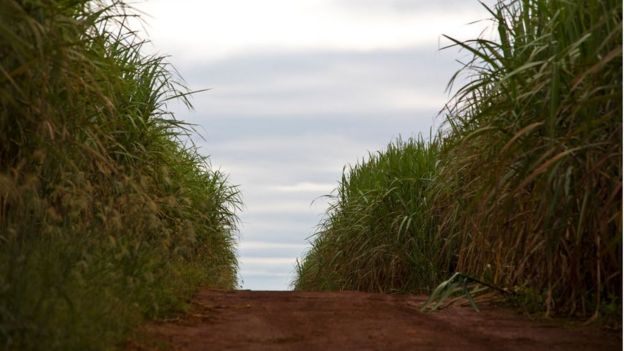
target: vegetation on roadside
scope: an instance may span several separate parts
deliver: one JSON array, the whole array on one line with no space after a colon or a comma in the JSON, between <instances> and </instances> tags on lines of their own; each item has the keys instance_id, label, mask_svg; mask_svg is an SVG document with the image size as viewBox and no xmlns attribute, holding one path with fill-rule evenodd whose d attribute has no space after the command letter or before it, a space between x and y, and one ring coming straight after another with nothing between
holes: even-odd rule
<instances>
[{"instance_id":1,"label":"vegetation on roadside","mask_svg":"<svg viewBox=\"0 0 624 351\"><path fill-rule=\"evenodd\" d=\"M326 217L319 226L316 239L302 264L297 266L298 276L295 288L305 290L333 290L340 289L374 291L404 291L411 290L428 291L446 275L448 269L440 269L444 264L436 257L442 245L436 236L436 227L432 217L424 215L429 209L432 181L435 177L436 165L439 155L439 147L436 141L428 142L421 139L391 143L385 151L370 155L367 161L348 168L343 176Z\"/></svg>"},{"instance_id":2,"label":"vegetation on roadside","mask_svg":"<svg viewBox=\"0 0 624 351\"><path fill-rule=\"evenodd\" d=\"M451 80L451 85L459 76L465 81L443 111L446 124L428 145L419 142L400 143L348 170L307 255L298 268L296 289L341 289L422 291L432 289L432 283L439 283L458 270L516 294L516 300L539 306L545 312L587 316L610 311L614 305L621 306L622 282L622 45L622 2L614 0L565 1L561 0L504 0L489 9L498 35L496 40L478 39L462 42L449 39L473 56ZM424 157L430 166L426 171L402 171ZM410 203L415 212L392 210ZM421 184L417 191L402 185L411 182ZM393 158L401 161L387 164L378 160ZM412 262L404 258L426 255ZM368 177L380 181L359 183ZM391 181L385 180L388 173L397 177ZM415 153L413 143L420 145Z\"/></svg>"},{"instance_id":3,"label":"vegetation on roadside","mask_svg":"<svg viewBox=\"0 0 624 351\"><path fill-rule=\"evenodd\" d=\"M199 284L232 289L236 282L236 258L232 247L237 218L234 212L240 204L237 189L229 185L224 175L212 170L207 162L186 139L190 129L168 112L166 102L177 99L187 104L188 91L176 81L163 57L142 54L143 42L126 26L131 16L122 1L96 1L8 0L0 2L0 348L12 350L87 350L112 349L141 319L162 315L184 307L185 301Z\"/></svg>"}]
</instances>

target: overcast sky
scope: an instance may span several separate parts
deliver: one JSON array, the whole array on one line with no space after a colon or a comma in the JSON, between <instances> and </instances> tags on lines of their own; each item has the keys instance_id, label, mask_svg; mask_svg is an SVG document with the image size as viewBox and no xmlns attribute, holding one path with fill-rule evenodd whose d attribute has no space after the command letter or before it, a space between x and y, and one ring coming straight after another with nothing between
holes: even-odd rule
<instances>
[{"instance_id":1,"label":"overcast sky","mask_svg":"<svg viewBox=\"0 0 624 351\"><path fill-rule=\"evenodd\" d=\"M325 196L336 187L344 165L355 162L378 150L400 135L406 138L421 133L426 135L441 122L436 116L448 98L445 88L450 77L460 66L455 60L463 57L456 49L438 50L449 43L441 37L444 33L460 39L475 38L487 27L487 22L469 23L488 18L488 14L476 0L154 0L132 4L144 13L145 29L155 51L167 55L192 90L211 89L191 98L196 110L189 112L178 106L171 106L178 118L197 125L205 140L195 138L203 154L210 155L212 165L229 175L231 182L240 186L245 206L242 213L238 248L242 288L278 290L288 289L294 277L295 260L302 257L309 245L308 241L326 208Z\"/></svg>"}]
</instances>

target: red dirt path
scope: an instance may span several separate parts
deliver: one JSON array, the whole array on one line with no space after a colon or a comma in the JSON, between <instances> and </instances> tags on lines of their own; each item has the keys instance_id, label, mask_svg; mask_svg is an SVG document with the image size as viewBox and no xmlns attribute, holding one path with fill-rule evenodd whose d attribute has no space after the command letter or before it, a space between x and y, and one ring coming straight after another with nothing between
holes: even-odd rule
<instances>
[{"instance_id":1,"label":"red dirt path","mask_svg":"<svg viewBox=\"0 0 624 351\"><path fill-rule=\"evenodd\" d=\"M143 337L153 340L132 344L130 350L149 350L162 348L173 350L425 350L620 350L622 341L620 334L602 330L597 327L565 327L550 321L528 319L507 309L481 304L479 314L468 307L453 306L438 312L422 313L418 309L425 298L421 296L376 294L356 292L298 292L226 291L203 290L195 298L193 307L187 317L177 320L149 324L143 328Z\"/></svg>"}]
</instances>

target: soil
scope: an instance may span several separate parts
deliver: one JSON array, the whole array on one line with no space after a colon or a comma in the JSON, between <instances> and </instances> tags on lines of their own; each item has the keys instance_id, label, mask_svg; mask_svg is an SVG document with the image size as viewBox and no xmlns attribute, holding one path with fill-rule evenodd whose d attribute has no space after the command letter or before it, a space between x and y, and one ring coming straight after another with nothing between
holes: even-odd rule
<instances>
[{"instance_id":1,"label":"soil","mask_svg":"<svg viewBox=\"0 0 624 351\"><path fill-rule=\"evenodd\" d=\"M560 321L532 319L494 304L479 304L480 313L467 306L452 306L439 311L423 313L419 309L426 297L410 295L395 295L355 292L305 292L229 291L203 290L196 296L189 314L179 319L151 323L141 328L141 340L130 343L129 350L384 350L621 350L622 341L620 332L605 330L596 326L568 325Z\"/></svg>"}]
</instances>

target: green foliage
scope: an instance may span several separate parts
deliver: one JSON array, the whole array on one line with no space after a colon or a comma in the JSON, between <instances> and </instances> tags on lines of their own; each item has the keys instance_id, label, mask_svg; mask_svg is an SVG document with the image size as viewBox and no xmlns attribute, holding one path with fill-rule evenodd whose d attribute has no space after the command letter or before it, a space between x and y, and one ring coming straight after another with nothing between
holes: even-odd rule
<instances>
[{"instance_id":1,"label":"green foliage","mask_svg":"<svg viewBox=\"0 0 624 351\"><path fill-rule=\"evenodd\" d=\"M368 160L349 168L343 177L326 218L320 225L311 249L302 263L298 267L298 274L295 289L317 290L347 289L373 291L401 291L414 290L429 291L448 271L439 268L445 265L445 257L437 257L441 244L435 236L435 228L430 211L429 189L436 170L438 147L436 142L428 143L420 139L406 142L398 141L388 146L387 150L370 156Z\"/></svg>"},{"instance_id":2,"label":"green foliage","mask_svg":"<svg viewBox=\"0 0 624 351\"><path fill-rule=\"evenodd\" d=\"M448 107L446 118L449 128L440 165L436 207L444 216L439 219L439 235L456 243L444 249L456 255L457 270L480 277L489 264L492 269L492 283L509 287L519 286L543 293L546 312L555 311L584 314L597 309L603 298L609 295L621 295L621 233L622 126L621 1L600 1L526 0L500 2L491 12L500 37L498 42L481 39L455 43L474 55L460 73L469 77L470 82L460 88Z\"/></svg>"},{"instance_id":3,"label":"green foliage","mask_svg":"<svg viewBox=\"0 0 624 351\"><path fill-rule=\"evenodd\" d=\"M616 0L567 1L563 0L511 0L498 2L490 11L498 36L497 40L478 39L462 42L449 38L473 57L451 80L450 86L462 77L464 82L444 110L446 124L441 130L442 138L432 143L436 151L427 162L432 167L428 177L421 170L396 173L396 185L411 179L429 178L426 188L394 190L388 181L359 184L360 173L352 171L344 175L337 200L329 210L311 250L300 266L296 287L302 289L344 289L383 290L433 288L432 280L460 271L511 291L530 291L531 304L538 299L543 311L583 315L598 313L603 303L614 304L613 296L621 297L622 237L621 191L622 183L622 47L621 2ZM355 168L382 180L389 167L379 160L390 158L401 160L391 169L400 169L419 158L407 148L399 148L395 156L392 149ZM424 234L399 236L396 224L401 222L408 217ZM403 206L405 199L420 199L416 213L386 210ZM395 264L414 255L428 264ZM394 197L377 196L367 203L369 195L387 193L398 194Z\"/></svg>"},{"instance_id":4,"label":"green foliage","mask_svg":"<svg viewBox=\"0 0 624 351\"><path fill-rule=\"evenodd\" d=\"M145 56L141 52L142 42L127 28L127 8L122 2L29 0L0 1L0 347L7 349L84 350L111 349L141 319L165 314L184 307L186 300L199 284L232 289L236 279L236 258L232 249L237 220L234 212L239 206L239 194L220 173L211 170L206 160L183 141L190 130L167 111L166 101L177 99L187 103L188 91L175 81L162 57Z\"/></svg>"}]
</instances>

